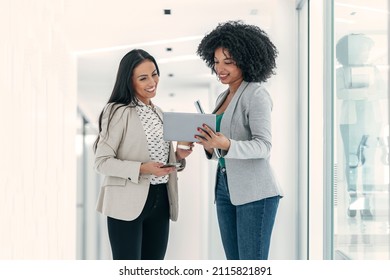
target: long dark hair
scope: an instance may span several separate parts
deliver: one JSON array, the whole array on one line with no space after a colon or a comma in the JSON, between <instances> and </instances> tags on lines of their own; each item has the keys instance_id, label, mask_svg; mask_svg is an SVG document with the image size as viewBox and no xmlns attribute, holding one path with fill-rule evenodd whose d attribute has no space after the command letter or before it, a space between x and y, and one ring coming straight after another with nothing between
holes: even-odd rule
<instances>
[{"instance_id":1,"label":"long dark hair","mask_svg":"<svg viewBox=\"0 0 390 280\"><path fill-rule=\"evenodd\" d=\"M105 110L109 109L109 117L107 127L107 133L112 117L119 108L126 106L139 106L134 89L132 79L133 72L136 67L142 62L146 60L153 62L156 68L158 76L160 74L159 69L156 60L147 52L141 49L134 49L126 54L122 59L119 66L115 83L112 93L106 105L109 104L117 104L120 106L105 106L100 114L98 122L99 128L99 133L95 142L93 146L95 152L100 138L100 133L102 130L102 118L104 114Z\"/></svg>"}]
</instances>

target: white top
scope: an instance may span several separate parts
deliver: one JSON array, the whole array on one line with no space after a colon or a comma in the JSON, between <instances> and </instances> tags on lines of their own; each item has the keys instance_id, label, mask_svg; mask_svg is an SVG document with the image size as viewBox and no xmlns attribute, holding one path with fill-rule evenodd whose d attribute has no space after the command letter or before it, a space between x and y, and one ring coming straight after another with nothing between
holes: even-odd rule
<instances>
[{"instance_id":1,"label":"white top","mask_svg":"<svg viewBox=\"0 0 390 280\"><path fill-rule=\"evenodd\" d=\"M163 126L162 117L158 115L157 111L154 109L153 105L146 105L139 101L140 106L136 106L136 110L139 117L143 126L147 140L148 148L149 153L151 161L158 162L167 163L168 159L169 151L169 142L163 140ZM150 182L153 185L167 183L169 178L169 175L158 177L152 174Z\"/></svg>"}]
</instances>

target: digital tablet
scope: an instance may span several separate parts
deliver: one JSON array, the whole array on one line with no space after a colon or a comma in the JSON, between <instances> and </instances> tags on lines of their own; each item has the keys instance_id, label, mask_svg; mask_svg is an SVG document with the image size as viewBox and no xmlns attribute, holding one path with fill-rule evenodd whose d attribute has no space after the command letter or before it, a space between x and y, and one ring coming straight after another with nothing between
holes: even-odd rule
<instances>
[{"instance_id":1,"label":"digital tablet","mask_svg":"<svg viewBox=\"0 0 390 280\"><path fill-rule=\"evenodd\" d=\"M216 127L216 118L215 114L184 113L180 112L163 112L163 139L166 141L178 141L199 142L193 135L200 135L196 128L200 127L201 128L203 124L207 124L211 129L215 131Z\"/></svg>"}]
</instances>

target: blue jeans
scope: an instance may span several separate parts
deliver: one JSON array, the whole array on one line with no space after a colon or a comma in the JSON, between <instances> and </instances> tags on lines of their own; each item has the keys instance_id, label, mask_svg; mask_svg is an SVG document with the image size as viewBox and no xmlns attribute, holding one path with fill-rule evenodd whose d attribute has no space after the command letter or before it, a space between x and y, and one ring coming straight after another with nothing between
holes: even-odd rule
<instances>
[{"instance_id":1,"label":"blue jeans","mask_svg":"<svg viewBox=\"0 0 390 280\"><path fill-rule=\"evenodd\" d=\"M236 206L231 203L227 181L226 168L218 168L217 174L216 193L216 202L217 214L221 237L226 257L229 260L267 260L268 256L272 231L279 202L280 196L276 196L249 203L242 205Z\"/></svg>"}]
</instances>

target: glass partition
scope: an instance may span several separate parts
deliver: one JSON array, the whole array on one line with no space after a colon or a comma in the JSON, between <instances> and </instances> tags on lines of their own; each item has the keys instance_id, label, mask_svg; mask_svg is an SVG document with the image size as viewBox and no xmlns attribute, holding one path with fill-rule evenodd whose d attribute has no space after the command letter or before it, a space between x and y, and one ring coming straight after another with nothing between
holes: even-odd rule
<instances>
[{"instance_id":1,"label":"glass partition","mask_svg":"<svg viewBox=\"0 0 390 280\"><path fill-rule=\"evenodd\" d=\"M334 1L334 76L333 106L334 118L333 167L334 171L333 192L334 196L333 243L333 258L338 259L390 259L389 208L389 161L388 62L388 22L389 10L387 1L383 0L360 1L350 0L341 2Z\"/></svg>"}]
</instances>

